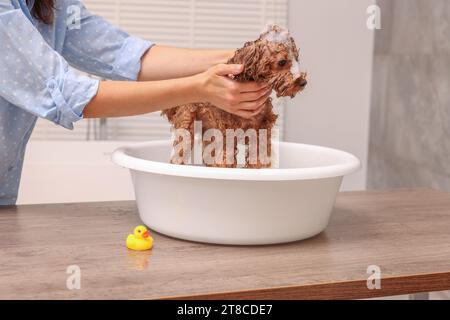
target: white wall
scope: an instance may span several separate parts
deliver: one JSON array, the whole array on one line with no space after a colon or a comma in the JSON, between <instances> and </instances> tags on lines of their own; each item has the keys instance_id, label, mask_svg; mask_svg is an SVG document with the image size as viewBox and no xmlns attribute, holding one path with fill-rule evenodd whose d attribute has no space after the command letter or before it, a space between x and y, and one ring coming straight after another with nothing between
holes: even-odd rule
<instances>
[{"instance_id":1,"label":"white wall","mask_svg":"<svg viewBox=\"0 0 450 320\"><path fill-rule=\"evenodd\" d=\"M110 159L112 152L119 147L131 143L112 141L31 141L28 145L25 159L17 204L58 203L125 200L135 199L129 170L115 165Z\"/></svg>"},{"instance_id":2,"label":"white wall","mask_svg":"<svg viewBox=\"0 0 450 320\"><path fill-rule=\"evenodd\" d=\"M365 189L366 185L366 172L369 124L370 91L373 48L373 31L368 30L366 26L367 17L366 10L373 0L289 0L289 28L300 47L302 67L308 72L308 85L305 91L290 102L286 111L286 123L285 140L334 147L353 153L362 161L364 168L358 173L348 177L344 181L343 190Z\"/></svg>"}]
</instances>

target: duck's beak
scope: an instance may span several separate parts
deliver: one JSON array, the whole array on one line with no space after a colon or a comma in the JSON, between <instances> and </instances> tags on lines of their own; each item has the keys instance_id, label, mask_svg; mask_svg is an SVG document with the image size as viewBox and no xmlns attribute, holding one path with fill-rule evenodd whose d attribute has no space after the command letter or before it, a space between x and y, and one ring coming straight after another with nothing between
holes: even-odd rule
<instances>
[{"instance_id":1,"label":"duck's beak","mask_svg":"<svg viewBox=\"0 0 450 320\"><path fill-rule=\"evenodd\" d=\"M142 236L144 239L149 237L149 233L150 232L146 231L142 234Z\"/></svg>"}]
</instances>

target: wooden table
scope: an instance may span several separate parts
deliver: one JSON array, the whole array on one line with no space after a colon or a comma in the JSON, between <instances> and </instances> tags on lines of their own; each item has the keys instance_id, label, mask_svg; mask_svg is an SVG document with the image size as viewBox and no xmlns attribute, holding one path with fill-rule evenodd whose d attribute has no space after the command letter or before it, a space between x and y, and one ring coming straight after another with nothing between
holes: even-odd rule
<instances>
[{"instance_id":1,"label":"wooden table","mask_svg":"<svg viewBox=\"0 0 450 320\"><path fill-rule=\"evenodd\" d=\"M330 224L326 231L312 239L283 245L242 247L210 245L178 240L154 233L155 247L151 252L133 252L125 249L125 238L140 221L134 202L117 202L18 206L0 209L0 299L25 299L32 298L55 299L106 299L205 298L238 298L307 299L362 298L445 290L450 289L450 194L426 189L339 193ZM71 265L78 265L81 271L81 289L70 290L66 288L67 268ZM381 270L381 289L368 290L367 285L367 267L376 264Z\"/></svg>"}]
</instances>

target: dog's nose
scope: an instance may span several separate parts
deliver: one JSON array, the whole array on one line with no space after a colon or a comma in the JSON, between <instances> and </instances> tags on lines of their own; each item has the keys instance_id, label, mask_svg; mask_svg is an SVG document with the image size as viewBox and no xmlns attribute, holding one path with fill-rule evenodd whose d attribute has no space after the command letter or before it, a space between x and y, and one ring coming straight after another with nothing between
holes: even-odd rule
<instances>
[{"instance_id":1,"label":"dog's nose","mask_svg":"<svg viewBox=\"0 0 450 320\"><path fill-rule=\"evenodd\" d=\"M304 88L307 84L307 80L301 77L300 77L296 79L296 84L302 88Z\"/></svg>"}]
</instances>

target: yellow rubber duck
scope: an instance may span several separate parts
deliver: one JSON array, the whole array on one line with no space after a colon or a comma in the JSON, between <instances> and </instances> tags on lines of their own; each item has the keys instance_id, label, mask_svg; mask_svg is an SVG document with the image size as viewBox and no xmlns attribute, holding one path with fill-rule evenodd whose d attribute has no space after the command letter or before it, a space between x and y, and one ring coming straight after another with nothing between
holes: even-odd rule
<instances>
[{"instance_id":1,"label":"yellow rubber duck","mask_svg":"<svg viewBox=\"0 0 450 320\"><path fill-rule=\"evenodd\" d=\"M128 249L140 251L147 250L151 249L153 246L153 239L150 235L146 227L141 225L137 226L134 230L134 234L129 234L126 240L126 245Z\"/></svg>"}]
</instances>

